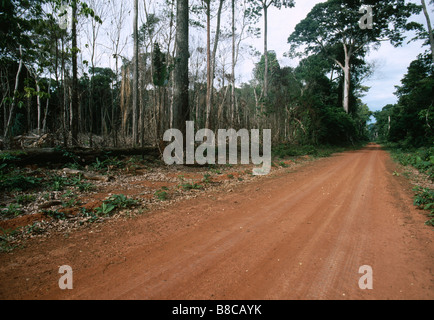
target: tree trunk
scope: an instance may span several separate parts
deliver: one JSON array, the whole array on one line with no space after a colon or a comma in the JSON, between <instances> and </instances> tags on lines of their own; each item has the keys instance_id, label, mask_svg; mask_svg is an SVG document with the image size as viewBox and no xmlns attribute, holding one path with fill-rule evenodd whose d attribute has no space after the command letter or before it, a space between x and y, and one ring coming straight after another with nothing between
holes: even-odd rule
<instances>
[{"instance_id":1,"label":"tree trunk","mask_svg":"<svg viewBox=\"0 0 434 320\"><path fill-rule=\"evenodd\" d=\"M344 43L345 60L343 68L344 74L343 98L343 108L348 115L349 111L349 106L350 88L350 84L351 78L350 71L351 49L349 53L347 46Z\"/></svg>"},{"instance_id":2,"label":"tree trunk","mask_svg":"<svg viewBox=\"0 0 434 320\"><path fill-rule=\"evenodd\" d=\"M220 35L221 23L221 16L223 4L225 0L220 0L219 5L217 16L217 21L216 32L212 54L211 61L211 77L210 90L209 95L210 93L209 102L211 107L210 110L211 110L213 103L214 80L215 76L216 62L216 54L217 52Z\"/></svg>"},{"instance_id":3,"label":"tree trunk","mask_svg":"<svg viewBox=\"0 0 434 320\"><path fill-rule=\"evenodd\" d=\"M210 9L211 4L211 0L207 0L206 3L207 28L207 82L206 105L206 118L205 127L206 129L210 129L210 115L212 106L211 105L211 97L212 93L211 88L212 84L211 83L212 72L211 67L212 69L211 62L211 37L210 22L211 18L210 14L211 8Z\"/></svg>"},{"instance_id":4,"label":"tree trunk","mask_svg":"<svg viewBox=\"0 0 434 320\"><path fill-rule=\"evenodd\" d=\"M267 98L268 94L268 38L268 8L266 4L264 4L264 56L265 60L264 81L264 98ZM261 112L263 111L261 107Z\"/></svg>"},{"instance_id":5,"label":"tree trunk","mask_svg":"<svg viewBox=\"0 0 434 320\"><path fill-rule=\"evenodd\" d=\"M173 128L178 129L185 135L186 131L186 122L189 118L189 84L188 71L189 49L189 0L177 0L177 12L176 23L177 27L176 38L176 64L174 72L174 93L173 100L174 98L173 109Z\"/></svg>"},{"instance_id":6,"label":"tree trunk","mask_svg":"<svg viewBox=\"0 0 434 320\"><path fill-rule=\"evenodd\" d=\"M42 127L42 132L46 133L47 120L49 107L50 99L51 82L52 82L51 76L50 74L49 80L47 92L46 106L45 109L43 122ZM57 44L56 45L57 47Z\"/></svg>"},{"instance_id":7,"label":"tree trunk","mask_svg":"<svg viewBox=\"0 0 434 320\"><path fill-rule=\"evenodd\" d=\"M139 80L139 57L138 34L138 0L135 0L134 5L134 19L133 23L134 33L134 58L133 81L133 103L132 118L133 116L132 123L132 138L134 148L138 142L138 113L139 99L138 90Z\"/></svg>"},{"instance_id":8,"label":"tree trunk","mask_svg":"<svg viewBox=\"0 0 434 320\"><path fill-rule=\"evenodd\" d=\"M72 85L71 110L71 124L72 146L78 146L78 132L79 112L78 89L78 62L77 33L77 0L73 0L72 5L72 70L73 74Z\"/></svg>"},{"instance_id":9,"label":"tree trunk","mask_svg":"<svg viewBox=\"0 0 434 320\"><path fill-rule=\"evenodd\" d=\"M36 95L37 103L37 133L40 137L41 133L41 125L42 111L40 95L40 87L38 79L39 78L35 76Z\"/></svg>"},{"instance_id":10,"label":"tree trunk","mask_svg":"<svg viewBox=\"0 0 434 320\"><path fill-rule=\"evenodd\" d=\"M235 0L232 0L232 63L231 84L231 101L230 120L230 124L232 128L234 124L235 100L235 75L236 53L235 55L236 47L235 25Z\"/></svg>"},{"instance_id":11,"label":"tree trunk","mask_svg":"<svg viewBox=\"0 0 434 320\"><path fill-rule=\"evenodd\" d=\"M6 141L9 131L13 116L14 116L16 101L16 94L18 91L20 75L22 70L23 64L22 50L22 46L20 45L19 49L20 53L20 59L18 68L15 80L15 85L13 95L13 99L11 107L9 113L7 124L5 128L4 136L4 140Z\"/></svg>"},{"instance_id":12,"label":"tree trunk","mask_svg":"<svg viewBox=\"0 0 434 320\"><path fill-rule=\"evenodd\" d=\"M433 63L434 61L434 37L431 23L430 19L426 5L425 0L421 0L422 5L424 14L425 16L426 17L428 30L430 43L432 55Z\"/></svg>"}]
</instances>

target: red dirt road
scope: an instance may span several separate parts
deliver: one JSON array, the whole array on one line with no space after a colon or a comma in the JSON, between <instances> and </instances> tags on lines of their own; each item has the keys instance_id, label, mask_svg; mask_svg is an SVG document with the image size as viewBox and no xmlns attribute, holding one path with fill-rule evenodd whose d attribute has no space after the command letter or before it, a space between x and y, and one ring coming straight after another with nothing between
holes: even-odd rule
<instances>
[{"instance_id":1,"label":"red dirt road","mask_svg":"<svg viewBox=\"0 0 434 320\"><path fill-rule=\"evenodd\" d=\"M137 218L98 225L72 234L67 239L60 235L41 241L33 241L24 249L8 254L0 254L0 299L237 299L255 300L320 299L434 299L434 228L423 225L427 217L412 205L412 186L403 178L392 175L396 168L388 154L374 144L359 151L343 153L306 164L292 172L261 178L253 182L235 187L232 192L224 191L209 193L203 197L182 201L174 207ZM359 268L365 264L373 268L373 290L360 290L359 285ZM73 268L73 290L60 290L58 284L61 275L57 272L63 264Z\"/></svg>"}]
</instances>

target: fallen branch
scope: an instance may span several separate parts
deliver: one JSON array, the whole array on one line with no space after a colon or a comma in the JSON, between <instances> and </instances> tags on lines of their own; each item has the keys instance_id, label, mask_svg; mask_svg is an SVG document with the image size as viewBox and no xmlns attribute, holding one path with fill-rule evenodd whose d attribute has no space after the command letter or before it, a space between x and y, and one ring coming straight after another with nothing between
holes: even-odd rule
<instances>
[{"instance_id":1,"label":"fallen branch","mask_svg":"<svg viewBox=\"0 0 434 320\"><path fill-rule=\"evenodd\" d=\"M65 175L70 176L80 176L87 180L92 180L108 182L115 179L111 176L99 175L91 173L78 170L68 169L70 168L64 168L62 171Z\"/></svg>"}]
</instances>

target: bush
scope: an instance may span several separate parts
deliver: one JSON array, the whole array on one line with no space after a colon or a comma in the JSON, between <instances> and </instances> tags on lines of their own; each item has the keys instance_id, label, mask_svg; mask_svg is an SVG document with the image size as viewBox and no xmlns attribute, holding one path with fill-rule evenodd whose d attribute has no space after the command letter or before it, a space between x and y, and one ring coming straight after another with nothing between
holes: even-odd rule
<instances>
[{"instance_id":1,"label":"bush","mask_svg":"<svg viewBox=\"0 0 434 320\"><path fill-rule=\"evenodd\" d=\"M415 194L414 205L418 207L419 209L429 211L429 217L430 219L425 223L428 225L434 226L434 190L428 189L429 188L424 188L416 187L415 189L414 187Z\"/></svg>"},{"instance_id":2,"label":"bush","mask_svg":"<svg viewBox=\"0 0 434 320\"><path fill-rule=\"evenodd\" d=\"M398 162L404 166L412 166L421 172L427 174L431 181L434 181L434 148L433 147L429 148L421 148L414 150L406 150L399 148L391 148L391 153L394 160Z\"/></svg>"}]
</instances>

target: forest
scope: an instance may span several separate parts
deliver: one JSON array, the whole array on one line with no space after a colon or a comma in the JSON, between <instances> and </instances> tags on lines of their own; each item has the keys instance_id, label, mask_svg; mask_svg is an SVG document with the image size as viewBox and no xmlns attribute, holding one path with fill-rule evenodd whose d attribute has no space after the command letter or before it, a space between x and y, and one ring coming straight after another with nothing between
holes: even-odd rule
<instances>
[{"instance_id":1,"label":"forest","mask_svg":"<svg viewBox=\"0 0 434 320\"><path fill-rule=\"evenodd\" d=\"M272 144L311 145L344 145L379 137L394 140L406 140L419 145L432 141L432 89L433 73L432 52L420 57L409 68L409 72L397 92L400 100L398 106L386 106L384 110L376 113L377 125L367 126L373 114L362 100L367 89L362 80L373 71L366 58L367 53L385 40L397 46L405 43L405 32L412 29L432 47L432 30L427 31L425 26L408 20L412 15L421 13L427 7L403 1L349 1L331 0L317 4L288 37L288 56L300 61L295 68L279 65L279 58L267 42L268 11L273 7L287 11L290 17L295 1L259 0L201 0L179 1L171 0L122 2L107 0L68 1L52 0L6 0L1 3L0 25L1 147L7 149L20 149L26 147L132 147L159 146L164 132L170 128L182 128L188 120L195 121L196 128L261 128L273 129ZM240 56L253 56L256 60L251 80L242 84L237 73ZM375 28L362 28L360 24L364 11L360 11L361 5L373 5L375 12ZM243 45L246 39L262 36L265 45L259 50ZM109 58L108 64L101 58L103 50ZM389 115L393 124L388 127Z\"/></svg>"},{"instance_id":2,"label":"forest","mask_svg":"<svg viewBox=\"0 0 434 320\"><path fill-rule=\"evenodd\" d=\"M434 207L434 38L432 27L433 0L132 0L0 0L0 299L21 298L142 298L151 300L189 298L225 300L240 297L254 300L279 298L288 299L425 299L433 297L432 282ZM371 55L384 45L391 46L389 54L412 43L421 44L393 92L396 102L379 108L366 98L370 90L368 79L381 72ZM375 289L356 287L361 263L375 266ZM74 290L65 291L59 278L64 266L74 270ZM276 24L285 38L280 44L273 41ZM171 145L176 145L172 164L166 161ZM219 162L206 162L218 153ZM275 17L284 12L284 23ZM240 151L234 141L243 143ZM383 101L376 90L375 99Z\"/></svg>"}]
</instances>

